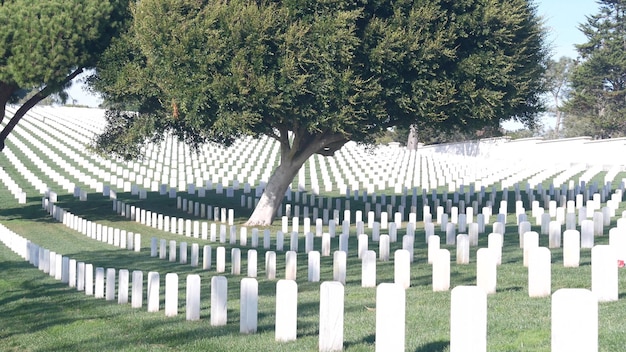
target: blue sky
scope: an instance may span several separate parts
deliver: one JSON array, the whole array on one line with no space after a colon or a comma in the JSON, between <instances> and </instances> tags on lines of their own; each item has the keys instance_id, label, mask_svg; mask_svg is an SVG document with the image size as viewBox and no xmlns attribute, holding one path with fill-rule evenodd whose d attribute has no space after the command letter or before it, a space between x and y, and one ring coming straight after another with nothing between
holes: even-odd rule
<instances>
[{"instance_id":1,"label":"blue sky","mask_svg":"<svg viewBox=\"0 0 626 352\"><path fill-rule=\"evenodd\" d=\"M562 56L576 58L576 53L574 44L580 44L586 42L586 37L578 30L578 26L582 23L586 22L586 16L594 15L598 13L599 8L598 3L594 0L535 0L538 7L538 14L546 20L545 24L549 31L548 42L553 46L554 52L553 58L556 60Z\"/></svg>"},{"instance_id":2,"label":"blue sky","mask_svg":"<svg viewBox=\"0 0 626 352\"><path fill-rule=\"evenodd\" d=\"M576 52L573 44L585 43L586 38L577 28L580 24L586 21L586 16L597 14L598 10L598 3L594 0L535 0L538 7L538 14L546 20L545 24L549 31L548 41L552 46L554 51L553 58L557 61L560 56L576 57ZM98 106L100 99L85 92L82 85L75 83L68 92L71 98L76 100L77 103L94 107ZM75 81L80 80L80 75Z\"/></svg>"}]
</instances>

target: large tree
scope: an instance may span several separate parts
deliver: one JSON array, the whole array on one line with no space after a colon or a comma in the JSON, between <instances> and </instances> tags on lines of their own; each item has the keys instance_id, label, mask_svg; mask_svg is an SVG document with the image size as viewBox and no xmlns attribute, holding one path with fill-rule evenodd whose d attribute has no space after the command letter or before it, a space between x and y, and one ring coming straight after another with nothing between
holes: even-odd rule
<instances>
[{"instance_id":1,"label":"large tree","mask_svg":"<svg viewBox=\"0 0 626 352\"><path fill-rule=\"evenodd\" d=\"M543 43L543 30L533 5L527 0L500 1L496 0L348 1L325 0L251 1L240 0L224 1L142 0L133 7L134 22L126 35L112 45L91 84L101 92L111 108L107 113L108 127L94 143L95 148L108 155L112 153L127 159L139 156L146 140L158 140L169 130L193 145L209 142L228 143L242 134L271 136L281 144L281 159L247 225L266 225L271 223L288 187L302 165L313 154L331 155L349 140L367 143L389 127L426 124L472 130L497 125L500 120L512 118L532 124L535 114L542 109L539 99L544 90L541 81L547 56ZM135 113L125 112L131 107Z\"/></svg>"},{"instance_id":2,"label":"large tree","mask_svg":"<svg viewBox=\"0 0 626 352\"><path fill-rule=\"evenodd\" d=\"M564 108L568 115L564 122L567 135L587 135L597 138L604 138L626 136L626 0L601 0L598 14L589 16L586 23L582 24L580 28L587 38L587 42L577 46L580 62L571 73L571 81L572 93Z\"/></svg>"},{"instance_id":3,"label":"large tree","mask_svg":"<svg viewBox=\"0 0 626 352\"><path fill-rule=\"evenodd\" d=\"M0 132L0 152L3 148L7 137L29 109L52 94L62 92L85 68L94 67L99 56L109 44L110 40L120 32L125 20L129 18L128 0L89 0L81 1L59 0L0 0L0 123L4 122L6 105L17 102L27 93L31 92L25 100Z\"/></svg>"}]
</instances>

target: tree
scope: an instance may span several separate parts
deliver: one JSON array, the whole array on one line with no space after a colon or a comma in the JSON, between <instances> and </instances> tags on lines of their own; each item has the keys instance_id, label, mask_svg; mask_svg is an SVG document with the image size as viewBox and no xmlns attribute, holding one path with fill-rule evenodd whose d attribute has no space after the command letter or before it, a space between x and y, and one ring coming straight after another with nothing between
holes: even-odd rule
<instances>
[{"instance_id":1,"label":"tree","mask_svg":"<svg viewBox=\"0 0 626 352\"><path fill-rule=\"evenodd\" d=\"M589 41L576 46L581 61L574 69L571 75L572 96L563 107L568 116L563 123L568 135L579 135L584 134L597 138L606 138L622 136L626 134L626 0L601 0L599 13L588 17L586 22L579 27Z\"/></svg>"},{"instance_id":2,"label":"tree","mask_svg":"<svg viewBox=\"0 0 626 352\"><path fill-rule=\"evenodd\" d=\"M514 118L532 124L535 114L542 109L539 98L544 89L541 82L547 56L543 46L543 30L533 7L527 0L501 1L492 0L358 1L350 2L329 0L247 1L243 0L194 2L179 0L142 0L133 7L134 21L128 32L108 50L91 83L113 109L107 111L108 127L92 146L102 153L130 159L139 156L146 140L158 140L169 130L195 147L206 142L229 143L242 134L271 136L281 144L281 159L247 225L269 225L281 203L287 188L302 165L312 154L331 155L349 140L368 144L389 127L425 124L473 129L494 125L501 119ZM133 113L125 112L130 105L137 110Z\"/></svg>"},{"instance_id":3,"label":"tree","mask_svg":"<svg viewBox=\"0 0 626 352\"><path fill-rule=\"evenodd\" d=\"M56 0L0 0L0 84L0 124L5 119L6 104L18 102L25 92L32 92L22 104L0 132L0 151L4 148L5 140L29 109L52 94L63 96L62 92L83 69L94 66L99 56L122 28L125 19L129 18L128 1L116 0L105 1L101 0L78 1Z\"/></svg>"},{"instance_id":4,"label":"tree","mask_svg":"<svg viewBox=\"0 0 626 352\"><path fill-rule=\"evenodd\" d=\"M557 61L549 60L546 72L547 87L551 96L554 105L550 111L555 115L556 119L554 130L554 134L558 138L560 134L560 130L562 114L561 106L564 100L566 100L569 95L570 89L569 85L571 72L575 64L573 59L566 57L562 57Z\"/></svg>"}]
</instances>

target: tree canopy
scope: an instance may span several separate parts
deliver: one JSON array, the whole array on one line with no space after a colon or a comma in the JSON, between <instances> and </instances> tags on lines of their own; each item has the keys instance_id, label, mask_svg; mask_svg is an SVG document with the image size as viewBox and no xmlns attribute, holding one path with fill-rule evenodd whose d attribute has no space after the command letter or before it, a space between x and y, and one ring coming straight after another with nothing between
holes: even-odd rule
<instances>
[{"instance_id":1,"label":"tree canopy","mask_svg":"<svg viewBox=\"0 0 626 352\"><path fill-rule=\"evenodd\" d=\"M17 111L0 132L0 151L4 145L4 141L21 118L28 110L51 94L60 92L85 68L94 67L99 56L109 44L110 40L120 32L129 16L128 1L118 0L99 0L79 1L57 0L1 0L0 5L0 80L0 122L4 121L6 104L15 102L27 92L38 90Z\"/></svg>"},{"instance_id":2,"label":"tree canopy","mask_svg":"<svg viewBox=\"0 0 626 352\"><path fill-rule=\"evenodd\" d=\"M571 86L572 90L570 98L564 106L567 116L564 123L567 135L588 135L595 138L626 136L626 0L601 0L599 13L588 17L586 22L579 27L587 38L587 42L576 46L579 54L579 62L572 71L571 78Z\"/></svg>"},{"instance_id":3,"label":"tree canopy","mask_svg":"<svg viewBox=\"0 0 626 352\"><path fill-rule=\"evenodd\" d=\"M142 0L132 7L133 22L128 31L105 54L92 83L111 108L108 112L109 128L93 143L97 150L129 159L139 156L146 140L158 140L169 130L194 146L208 141L227 144L243 134L271 136L281 143L281 163L269 183L248 224L268 224L283 198L284 192L302 164L314 153L330 155L349 140L367 143L391 126L427 125L474 130L498 125L501 120L513 118L532 125L536 113L542 110L540 95L544 92L542 77L547 56L542 28L533 4L525 0L502 1L490 0L357 1L351 2L332 0L247 1L243 0L193 2L181 0Z\"/></svg>"}]
</instances>

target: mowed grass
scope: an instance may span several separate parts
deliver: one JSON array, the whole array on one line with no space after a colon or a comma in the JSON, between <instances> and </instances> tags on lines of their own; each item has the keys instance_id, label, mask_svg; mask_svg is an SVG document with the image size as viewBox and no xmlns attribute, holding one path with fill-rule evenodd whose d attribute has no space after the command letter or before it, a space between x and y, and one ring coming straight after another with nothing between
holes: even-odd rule
<instances>
[{"instance_id":1,"label":"mowed grass","mask_svg":"<svg viewBox=\"0 0 626 352\"><path fill-rule=\"evenodd\" d=\"M115 215L109 199L90 193L88 202L81 202L70 196L60 196L59 205L84 218L142 234L142 251L135 253L95 241L52 220L41 208L41 200L33 196L26 205L18 205L3 188L0 192L0 223L43 247L98 267L144 271L144 282L148 271L158 271L161 276L161 312L148 313L145 306L139 309L87 296L41 272L4 247L0 247L0 351L89 351L104 350L127 351L313 351L318 349L319 309L319 282L307 282L307 256L303 253L304 241L300 236L298 260L298 339L293 342L275 342L276 280L266 280L263 262L266 250L258 248L259 313L257 333L246 335L239 332L239 285L246 272L246 248L242 248L242 275L230 275L230 245L201 240L159 231ZM488 351L550 351L550 298L528 298L528 273L522 262L522 254L513 217L509 216L504 243L502 264L498 268L497 294L488 295ZM411 267L411 286L406 292L406 313L405 330L407 351L445 351L449 349L450 292L432 292L431 268L428 264L423 225L418 223L415 239L415 261ZM376 288L361 288L361 266L356 254L356 236L351 236L347 280L345 288L344 347L346 351L370 351L375 349ZM208 271L150 257L150 240L152 236L163 239L213 246L213 268ZM599 304L599 342L601 351L619 351L626 343L622 325L626 318L625 288L620 284L619 301ZM215 250L216 246L226 246L228 272L221 275L228 277L228 325L220 327L210 326L210 280L215 274ZM561 249L552 249L552 291L562 288L591 288L590 249L581 249L581 265L577 268L563 268ZM202 275L202 304L200 321L185 321L185 276L192 273ZM451 288L460 285L476 285L476 248L472 248L470 265L456 265L456 248L442 244L451 254ZM179 314L175 317L164 317L164 279L166 273L178 273L181 288L179 294ZM125 193L118 196L143 208L179 216L186 215L176 208L176 200L152 194L143 202ZM393 282L393 261L377 263L377 283ZM321 281L332 280L332 257L321 257ZM277 252L277 278L285 277L284 252ZM221 204L224 200L211 196L206 199L208 204L237 207L236 203ZM596 244L608 244L608 235L596 237ZM487 236L481 235L479 248L487 247ZM626 269L619 270L620 283L625 282ZM391 252L402 247L400 241L392 244ZM540 236L540 245L547 246L547 236ZM281 228L277 225L270 228L273 235ZM317 237L314 248L319 249L322 245ZM377 249L377 243L370 242L370 249ZM334 239L333 250L339 245ZM239 224L246 216L237 218ZM399 238L406 232L401 228ZM238 215L246 212L235 210Z\"/></svg>"}]
</instances>

